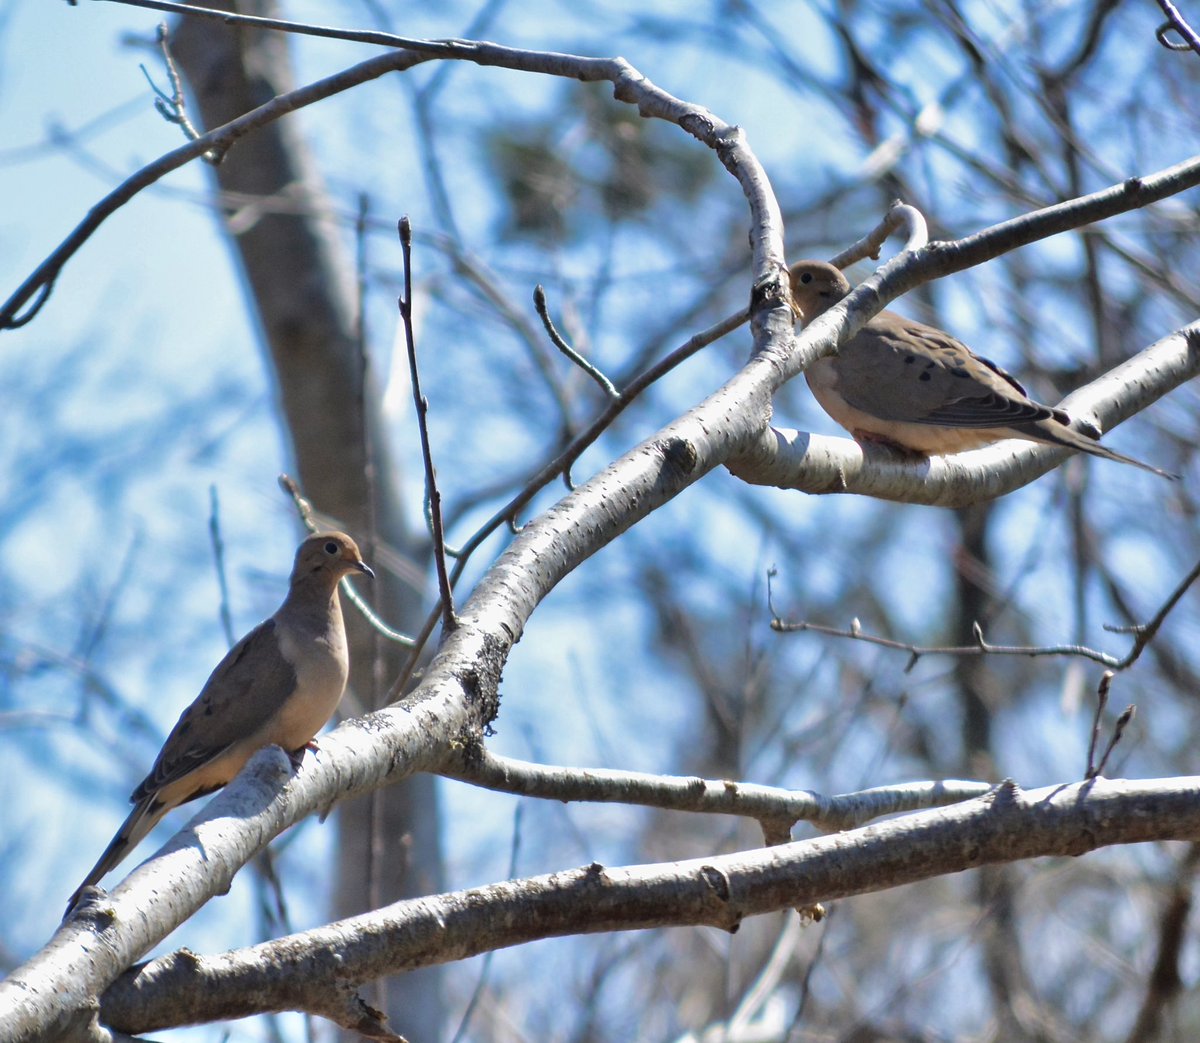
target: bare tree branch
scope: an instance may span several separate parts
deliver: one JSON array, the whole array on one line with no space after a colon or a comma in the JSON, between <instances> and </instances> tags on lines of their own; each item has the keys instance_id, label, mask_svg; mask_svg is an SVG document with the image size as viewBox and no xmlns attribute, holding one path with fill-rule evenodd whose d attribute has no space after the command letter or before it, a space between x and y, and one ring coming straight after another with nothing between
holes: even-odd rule
<instances>
[{"instance_id":1,"label":"bare tree branch","mask_svg":"<svg viewBox=\"0 0 1200 1043\"><path fill-rule=\"evenodd\" d=\"M399 236L402 248L404 277L403 293L398 302L404 329L410 376L423 460L425 480L425 493L439 587L443 632L448 632L457 626L452 589L447 571L445 535L440 493L429 439L428 422L429 405L421 390L412 319L411 225L406 215L399 221Z\"/></svg>"},{"instance_id":2,"label":"bare tree branch","mask_svg":"<svg viewBox=\"0 0 1200 1043\"><path fill-rule=\"evenodd\" d=\"M254 110L181 146L138 171L93 206L84 219L0 307L0 331L24 326L35 317L48 298L63 267L106 220L141 192L171 172L212 150L223 154L241 137L286 114L390 72L408 68L427 59L417 54L400 53L384 55L276 98Z\"/></svg>"},{"instance_id":3,"label":"bare tree branch","mask_svg":"<svg viewBox=\"0 0 1200 1043\"><path fill-rule=\"evenodd\" d=\"M1200 36L1184 18L1176 6L1169 0L1157 0L1168 20L1156 32L1156 37L1163 46L1171 50L1191 50L1200 56ZM1182 42L1172 42L1167 35L1172 30L1180 35Z\"/></svg>"},{"instance_id":4,"label":"bare tree branch","mask_svg":"<svg viewBox=\"0 0 1200 1043\"><path fill-rule=\"evenodd\" d=\"M878 226L860 240L830 259L830 263L839 268L846 268L857 261L869 258L878 260L883 243L898 231L904 230L906 240L903 249L907 253L925 247L929 241L925 218L916 208L896 200Z\"/></svg>"},{"instance_id":5,"label":"bare tree branch","mask_svg":"<svg viewBox=\"0 0 1200 1043\"><path fill-rule=\"evenodd\" d=\"M405 51L385 54L281 96L165 155L143 168L93 207L77 227L0 307L0 330L19 327L29 322L45 303L62 268L107 218L149 185L212 148L223 153L242 136L286 114L390 72L405 70L436 56L590 82L611 81L616 99L636 106L641 116L660 118L676 124L716 151L754 205L771 207L776 229L780 224L777 204L766 188L766 176L756 165L737 162L745 147L740 129L723 123L702 107L685 103L660 89L621 58L597 59L552 52L541 52L466 41L419 41L392 37L388 46L403 46ZM783 300L782 249L778 231L776 241L768 244L761 236L752 236L755 267L762 275L773 269L777 283L775 299ZM271 23L275 21L152 0L138 0L138 5L248 23ZM288 23L290 31L300 31L294 23Z\"/></svg>"},{"instance_id":6,"label":"bare tree branch","mask_svg":"<svg viewBox=\"0 0 1200 1043\"><path fill-rule=\"evenodd\" d=\"M854 828L877 817L944 806L979 797L993 789L990 783L954 780L900 784L829 797L810 791L798 791L733 781L659 775L608 769L548 766L497 755L482 747L462 751L457 760L449 763L439 774L499 791L551 800L619 803L681 811L744 816L766 823L781 824L785 833L802 820L825 832Z\"/></svg>"},{"instance_id":7,"label":"bare tree branch","mask_svg":"<svg viewBox=\"0 0 1200 1043\"><path fill-rule=\"evenodd\" d=\"M1066 450L1011 440L964 453L913 460L884 450L864 449L851 440L786 429L765 428L747 454L731 459L727 465L734 475L753 484L795 489L814 494L846 492L911 503L957 508L1010 493L1053 469L1071 454ZM1200 324L1199 320L1161 339L1133 358L1065 398L1061 405L1072 413L1096 419L1106 431L1200 373Z\"/></svg>"},{"instance_id":8,"label":"bare tree branch","mask_svg":"<svg viewBox=\"0 0 1200 1043\"><path fill-rule=\"evenodd\" d=\"M546 294L543 286L539 285L535 286L534 295L535 308L552 343L574 364L590 377L602 390L609 400L620 399L620 393L610 380L597 368L566 342L555 326L549 314Z\"/></svg>"},{"instance_id":9,"label":"bare tree branch","mask_svg":"<svg viewBox=\"0 0 1200 1043\"><path fill-rule=\"evenodd\" d=\"M913 814L884 824L815 839L731 854L648 866L584 868L403 902L304 933L213 957L178 953L129 970L103 995L101 1013L105 1021L122 1031L142 1031L279 1010L308 1010L328 1017L324 996L332 989L351 989L375 978L553 936L700 924L734 931L746 917L833 900L974 868L1045 856L1077 856L1102 846L1168 839L1192 839L1200 834L1200 777L1145 782L1100 780L1025 792L1009 781L983 797L947 808Z\"/></svg>"},{"instance_id":10,"label":"bare tree branch","mask_svg":"<svg viewBox=\"0 0 1200 1043\"><path fill-rule=\"evenodd\" d=\"M788 621L781 618L772 604L771 586L774 570L768 573L768 602L772 613L771 628L779 633L810 632L836 637L862 641L882 647L908 652L910 658L904 672L909 672L924 655L970 656L975 655L1002 655L1032 657L1064 656L1085 658L1105 666L1111 671L1123 671L1135 663L1157 634L1169 613L1200 576L1199 561L1177 586L1149 622L1133 627L1106 627L1109 631L1134 634L1134 640L1128 654L1119 657L1076 644L1068 645L1008 646L991 644L985 641L981 625L976 620L972 628L976 644L960 646L920 646L863 632L856 619L847 630L805 621Z\"/></svg>"}]
</instances>

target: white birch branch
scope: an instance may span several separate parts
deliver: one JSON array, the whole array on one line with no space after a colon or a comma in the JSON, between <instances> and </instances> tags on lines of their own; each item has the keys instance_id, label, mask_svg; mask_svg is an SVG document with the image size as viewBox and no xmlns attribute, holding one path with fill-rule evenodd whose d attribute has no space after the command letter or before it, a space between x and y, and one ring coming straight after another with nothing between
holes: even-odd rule
<instances>
[{"instance_id":1,"label":"white birch branch","mask_svg":"<svg viewBox=\"0 0 1200 1043\"><path fill-rule=\"evenodd\" d=\"M141 1031L291 1009L328 1015L331 996L384 976L550 937L699 924L734 931L745 918L899 886L982 866L1046 856L1078 856L1107 845L1200 838L1200 776L1150 781L1098 780L1025 792L1009 781L975 800L835 835L725 855L642 866L610 867L599 865L395 903L380 910L274 941L210 957L180 952L129 970L103 997L102 1018L120 1031Z\"/></svg>"},{"instance_id":2,"label":"white birch branch","mask_svg":"<svg viewBox=\"0 0 1200 1043\"><path fill-rule=\"evenodd\" d=\"M994 498L1016 490L1057 467L1073 453L1068 450L1012 439L973 451L927 458L906 458L885 449L866 449L850 439L770 427L761 430L752 448L726 465L735 476L749 483L797 490L814 494L848 492L896 501L959 508ZM1060 405L1071 413L1093 420L1106 432L1200 373L1200 319L1168 335L1064 399ZM1098 466L1120 466L1101 462Z\"/></svg>"},{"instance_id":3,"label":"white birch branch","mask_svg":"<svg viewBox=\"0 0 1200 1043\"><path fill-rule=\"evenodd\" d=\"M442 768L441 775L497 791L558 801L618 803L681 811L742 816L788 829L802 820L825 832L843 831L884 815L941 807L984 795L993 788L990 783L956 780L906 783L829 796L806 790L794 790L734 781L672 776L607 769L549 766L496 755L485 749L466 750L455 765Z\"/></svg>"}]
</instances>

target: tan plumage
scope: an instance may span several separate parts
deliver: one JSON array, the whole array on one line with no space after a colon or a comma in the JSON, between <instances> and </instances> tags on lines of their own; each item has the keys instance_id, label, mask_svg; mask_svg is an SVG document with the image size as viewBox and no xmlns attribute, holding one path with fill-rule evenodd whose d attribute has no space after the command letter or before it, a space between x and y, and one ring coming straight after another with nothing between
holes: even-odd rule
<instances>
[{"instance_id":1,"label":"tan plumage","mask_svg":"<svg viewBox=\"0 0 1200 1043\"><path fill-rule=\"evenodd\" d=\"M117 865L169 810L220 788L233 779L254 752L271 743L287 751L295 763L336 709L348 679L349 661L338 589L340 578L355 571L374 576L351 537L336 531L307 537L297 551L287 596L275 614L248 633L218 664L194 702L185 710L170 733L149 774L131 795L133 810L68 903L68 915L84 891Z\"/></svg>"},{"instance_id":2,"label":"tan plumage","mask_svg":"<svg viewBox=\"0 0 1200 1043\"><path fill-rule=\"evenodd\" d=\"M1018 438L1071 448L1098 457L1139 467L1167 478L1178 477L1098 444L1099 430L1086 421L1072 420L1065 411L1036 403L1011 375L943 331L884 310L841 346L837 355L820 359L806 370L806 380L822 408L859 442L881 442L906 451L928 455L951 453L982 446L1004 438ZM807 323L843 299L852 289L842 272L827 263L808 260L795 263L790 269L791 290L796 317Z\"/></svg>"}]
</instances>

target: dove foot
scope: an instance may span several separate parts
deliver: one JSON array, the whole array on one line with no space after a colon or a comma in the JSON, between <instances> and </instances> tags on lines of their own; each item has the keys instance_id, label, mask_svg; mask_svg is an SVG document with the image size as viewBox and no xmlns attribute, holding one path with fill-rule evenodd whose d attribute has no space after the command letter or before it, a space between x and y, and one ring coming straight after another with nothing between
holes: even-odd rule
<instances>
[{"instance_id":1,"label":"dove foot","mask_svg":"<svg viewBox=\"0 0 1200 1043\"><path fill-rule=\"evenodd\" d=\"M317 741L314 738L304 745L293 751L287 751L287 755L294 771L298 771L302 764L305 752L310 750L316 752L319 748Z\"/></svg>"}]
</instances>

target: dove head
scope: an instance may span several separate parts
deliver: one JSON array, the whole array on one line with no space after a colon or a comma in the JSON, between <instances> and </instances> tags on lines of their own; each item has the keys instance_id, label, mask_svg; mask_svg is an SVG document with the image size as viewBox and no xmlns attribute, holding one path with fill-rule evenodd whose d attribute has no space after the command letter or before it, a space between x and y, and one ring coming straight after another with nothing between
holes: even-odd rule
<instances>
[{"instance_id":1,"label":"dove head","mask_svg":"<svg viewBox=\"0 0 1200 1043\"><path fill-rule=\"evenodd\" d=\"M310 535L300 546L296 555L292 576L292 583L321 574L335 585L344 575L356 571L374 577L373 571L366 565L354 540L344 533L333 531Z\"/></svg>"},{"instance_id":2,"label":"dove head","mask_svg":"<svg viewBox=\"0 0 1200 1043\"><path fill-rule=\"evenodd\" d=\"M796 319L808 323L844 298L851 290L850 284L840 270L830 264L821 261L803 260L792 265L789 270L793 312Z\"/></svg>"}]
</instances>

